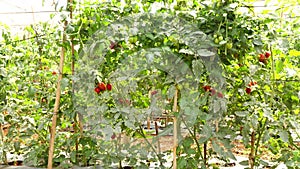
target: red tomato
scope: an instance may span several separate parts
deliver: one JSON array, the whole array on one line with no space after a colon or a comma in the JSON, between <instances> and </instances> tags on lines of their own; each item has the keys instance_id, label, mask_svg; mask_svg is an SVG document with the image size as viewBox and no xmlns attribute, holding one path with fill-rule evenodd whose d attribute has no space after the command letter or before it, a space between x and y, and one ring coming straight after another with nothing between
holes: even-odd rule
<instances>
[{"instance_id":1,"label":"red tomato","mask_svg":"<svg viewBox=\"0 0 300 169\"><path fill-rule=\"evenodd\" d=\"M271 56L271 52L267 51L265 54L265 57L268 58Z\"/></svg>"},{"instance_id":2,"label":"red tomato","mask_svg":"<svg viewBox=\"0 0 300 169\"><path fill-rule=\"evenodd\" d=\"M101 91L102 90L98 87L97 86L94 90L98 95Z\"/></svg>"}]
</instances>

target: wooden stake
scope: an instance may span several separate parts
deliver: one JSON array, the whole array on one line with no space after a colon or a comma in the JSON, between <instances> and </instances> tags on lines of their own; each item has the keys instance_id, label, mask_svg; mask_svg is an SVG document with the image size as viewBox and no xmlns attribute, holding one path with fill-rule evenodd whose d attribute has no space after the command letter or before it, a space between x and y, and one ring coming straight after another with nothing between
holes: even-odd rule
<instances>
[{"instance_id":1,"label":"wooden stake","mask_svg":"<svg viewBox=\"0 0 300 169\"><path fill-rule=\"evenodd\" d=\"M150 126L151 120L150 122L150 117L148 115L147 120L147 129L150 130Z\"/></svg>"},{"instance_id":2,"label":"wooden stake","mask_svg":"<svg viewBox=\"0 0 300 169\"><path fill-rule=\"evenodd\" d=\"M177 119L175 116L173 119L173 126L174 124L173 131L173 169L177 169L177 159L176 155L177 145Z\"/></svg>"},{"instance_id":3,"label":"wooden stake","mask_svg":"<svg viewBox=\"0 0 300 169\"><path fill-rule=\"evenodd\" d=\"M157 138L158 146L157 144L158 148L158 153L160 154L161 153L160 140L158 136ZM159 133L158 132L158 126L156 120L155 122L155 127L156 135L157 137Z\"/></svg>"},{"instance_id":4,"label":"wooden stake","mask_svg":"<svg viewBox=\"0 0 300 169\"><path fill-rule=\"evenodd\" d=\"M150 130L150 125L151 121L150 118L150 114L147 118L147 129ZM151 103L151 90L149 90L148 95L149 101L150 99L150 105ZM152 112L151 113L152 115Z\"/></svg>"},{"instance_id":5,"label":"wooden stake","mask_svg":"<svg viewBox=\"0 0 300 169\"><path fill-rule=\"evenodd\" d=\"M175 115L173 118L173 169L177 169L177 159L176 155L177 145L178 144L177 141L177 137L178 133L177 128L177 119ZM177 112L177 108L178 96L178 89L176 88L174 96L173 111L173 112Z\"/></svg>"},{"instance_id":6,"label":"wooden stake","mask_svg":"<svg viewBox=\"0 0 300 169\"><path fill-rule=\"evenodd\" d=\"M61 82L63 75L64 60L65 54L65 48L63 47L61 47L60 60L59 69L59 73L57 85L56 96L55 102L53 115L52 118L52 124L50 134L49 148L48 161L48 169L52 169L53 162L54 146L56 130L57 116L57 115L59 108L61 92ZM66 40L66 35L67 34L63 33L63 37L62 42L63 44ZM64 31L66 30L67 22L66 20L64 23Z\"/></svg>"},{"instance_id":7,"label":"wooden stake","mask_svg":"<svg viewBox=\"0 0 300 169\"><path fill-rule=\"evenodd\" d=\"M218 120L215 121L216 133L217 133L219 129L218 124L219 126L219 124Z\"/></svg>"}]
</instances>

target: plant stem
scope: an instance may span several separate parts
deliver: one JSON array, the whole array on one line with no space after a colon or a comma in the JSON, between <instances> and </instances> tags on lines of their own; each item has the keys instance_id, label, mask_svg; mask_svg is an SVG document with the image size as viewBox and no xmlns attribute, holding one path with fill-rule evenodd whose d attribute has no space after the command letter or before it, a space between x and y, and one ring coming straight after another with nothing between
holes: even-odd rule
<instances>
[{"instance_id":1,"label":"plant stem","mask_svg":"<svg viewBox=\"0 0 300 169\"><path fill-rule=\"evenodd\" d=\"M124 168L122 166L122 162L123 161L119 160L119 169L120 169Z\"/></svg>"},{"instance_id":2,"label":"plant stem","mask_svg":"<svg viewBox=\"0 0 300 169\"><path fill-rule=\"evenodd\" d=\"M203 158L205 166L207 167L207 142L205 142L203 146L204 146L203 151L204 156L203 154L204 158L204 160Z\"/></svg>"},{"instance_id":3,"label":"plant stem","mask_svg":"<svg viewBox=\"0 0 300 169\"><path fill-rule=\"evenodd\" d=\"M299 151L300 151L300 147L298 145L293 142L293 140L291 140L290 143L291 144Z\"/></svg>"},{"instance_id":4,"label":"plant stem","mask_svg":"<svg viewBox=\"0 0 300 169\"><path fill-rule=\"evenodd\" d=\"M255 153L255 132L254 130L251 134L251 150L249 156L249 161L250 169L253 169L254 168L255 160L254 151Z\"/></svg>"},{"instance_id":5,"label":"plant stem","mask_svg":"<svg viewBox=\"0 0 300 169\"><path fill-rule=\"evenodd\" d=\"M260 141L265 129L265 127L267 123L267 119L265 117L265 121L263 118L262 122L263 124L261 125L263 126L258 128L258 138L255 140L256 133L253 131L251 135L251 151L249 157L250 168L253 169L255 164L255 159L257 155L260 144Z\"/></svg>"},{"instance_id":6,"label":"plant stem","mask_svg":"<svg viewBox=\"0 0 300 169\"><path fill-rule=\"evenodd\" d=\"M199 155L203 161L204 159L204 157L203 157L200 145L196 137L196 125L194 125L194 134L187 125L185 121L183 119L182 121L186 127L188 131L193 138L197 146L197 148Z\"/></svg>"},{"instance_id":7,"label":"plant stem","mask_svg":"<svg viewBox=\"0 0 300 169\"><path fill-rule=\"evenodd\" d=\"M157 153L154 147L153 146L146 137L146 135L144 133L141 125L139 125L140 134L145 140L155 154L157 156L161 166L162 164L162 159L161 158Z\"/></svg>"},{"instance_id":8,"label":"plant stem","mask_svg":"<svg viewBox=\"0 0 300 169\"><path fill-rule=\"evenodd\" d=\"M220 22L217 32L220 32L221 27L223 24L224 23Z\"/></svg>"},{"instance_id":9,"label":"plant stem","mask_svg":"<svg viewBox=\"0 0 300 169\"><path fill-rule=\"evenodd\" d=\"M264 122L262 127L260 128L259 129L258 137L256 141L255 152L254 156L257 156L258 148L259 150L259 145L260 141L265 129L265 127L267 123L267 119L265 117L265 122Z\"/></svg>"},{"instance_id":10,"label":"plant stem","mask_svg":"<svg viewBox=\"0 0 300 169\"><path fill-rule=\"evenodd\" d=\"M198 141L196 136L197 134L197 125L195 124L193 128L194 129L192 134L192 132L191 132L186 124L187 123L184 123L186 126L189 132L192 136L197 146L198 154L200 154L196 156L197 160L200 156L203 161L202 151L201 153L201 147Z\"/></svg>"}]
</instances>

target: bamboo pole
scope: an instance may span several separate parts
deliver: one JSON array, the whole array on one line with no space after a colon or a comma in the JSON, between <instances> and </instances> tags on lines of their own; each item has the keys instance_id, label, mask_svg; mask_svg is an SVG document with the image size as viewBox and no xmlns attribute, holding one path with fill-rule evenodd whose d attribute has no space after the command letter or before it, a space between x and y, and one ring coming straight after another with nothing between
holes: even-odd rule
<instances>
[{"instance_id":1,"label":"bamboo pole","mask_svg":"<svg viewBox=\"0 0 300 169\"><path fill-rule=\"evenodd\" d=\"M176 155L177 145L178 144L177 141L178 132L177 129L177 119L175 115L173 118L173 169L176 169L177 167L177 159ZM176 88L174 96L173 111L173 112L177 112L177 108L178 96L178 89Z\"/></svg>"},{"instance_id":2,"label":"bamboo pole","mask_svg":"<svg viewBox=\"0 0 300 169\"><path fill-rule=\"evenodd\" d=\"M147 129L150 130L150 126L151 120L150 122L150 117L148 115L147 120Z\"/></svg>"},{"instance_id":3,"label":"bamboo pole","mask_svg":"<svg viewBox=\"0 0 300 169\"><path fill-rule=\"evenodd\" d=\"M150 126L151 120L150 119L150 115L148 115L147 120L147 129L150 130ZM150 99L150 105L151 103L151 98L152 100L151 94L151 90L149 90L148 95L149 101ZM152 113L153 112L149 113L152 114Z\"/></svg>"},{"instance_id":4,"label":"bamboo pole","mask_svg":"<svg viewBox=\"0 0 300 169\"><path fill-rule=\"evenodd\" d=\"M54 146L56 130L57 116L57 115L59 108L61 92L61 82L63 75L64 60L65 54L65 49L62 45L60 54L59 73L58 80L57 84L56 97L55 101L54 110L52 118L52 124L50 134L49 148L48 161L48 169L52 169L53 162ZM66 27L68 23L67 21L64 21L64 31L62 41L63 44L66 40L66 35L65 33Z\"/></svg>"},{"instance_id":5,"label":"bamboo pole","mask_svg":"<svg viewBox=\"0 0 300 169\"><path fill-rule=\"evenodd\" d=\"M215 129L216 133L219 131L219 123L218 119L216 119L215 123L216 131Z\"/></svg>"},{"instance_id":6,"label":"bamboo pole","mask_svg":"<svg viewBox=\"0 0 300 169\"><path fill-rule=\"evenodd\" d=\"M156 121L155 122L155 130L157 139L158 153L159 155L161 152L160 139L158 135L159 134L158 131L158 125Z\"/></svg>"}]
</instances>

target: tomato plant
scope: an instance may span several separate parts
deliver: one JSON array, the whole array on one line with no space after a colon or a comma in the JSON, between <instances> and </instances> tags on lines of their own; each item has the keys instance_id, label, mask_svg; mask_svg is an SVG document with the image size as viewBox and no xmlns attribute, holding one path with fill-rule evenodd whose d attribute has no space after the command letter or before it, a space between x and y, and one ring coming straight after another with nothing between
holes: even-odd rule
<instances>
[{"instance_id":1,"label":"tomato plant","mask_svg":"<svg viewBox=\"0 0 300 169\"><path fill-rule=\"evenodd\" d=\"M44 23L29 26L24 29L24 38L12 36L7 27L3 26L0 54L1 102L0 126L10 126L7 133L1 132L0 162L7 163L6 153L25 154L25 163L32 166L45 166L48 161L50 119L53 115L57 77L62 74L60 107L58 113L57 135L55 141L54 162L56 166L67 168L73 165L87 166L100 164L108 168L113 163L122 167L123 163L144 168L150 167L147 161L158 162L161 168L165 165L164 153L158 151L156 145L159 139L172 132L174 126L168 127L159 135L150 139L142 125L147 118L161 116L166 112L170 118L176 118L178 125L178 143L174 152L177 168L207 168L212 165L207 162L215 156L222 160L235 159L235 154L231 151L238 135L242 136L242 144L249 149L249 160L241 163L251 166L271 165L262 158L266 149L274 155L273 161L284 162L290 169L299 167L299 146L293 140L299 136L299 102L300 98L299 71L300 54L299 43L298 19L283 19L284 11L293 17L293 10L278 0L278 10L266 10L261 14L249 12L253 9L246 1L231 0L221 1L147 1L135 0L133 1L113 1L109 2L87 1L83 3L73 1L75 15L71 18L63 16L61 21L68 21L64 32L61 25L51 25ZM61 47L66 51L64 71L60 72L58 68ZM142 138L145 144L137 144L132 141ZM62 41L62 33L66 34L66 41ZM248 12L242 13L240 8L245 8ZM76 69L73 73L73 63Z\"/></svg>"}]
</instances>

